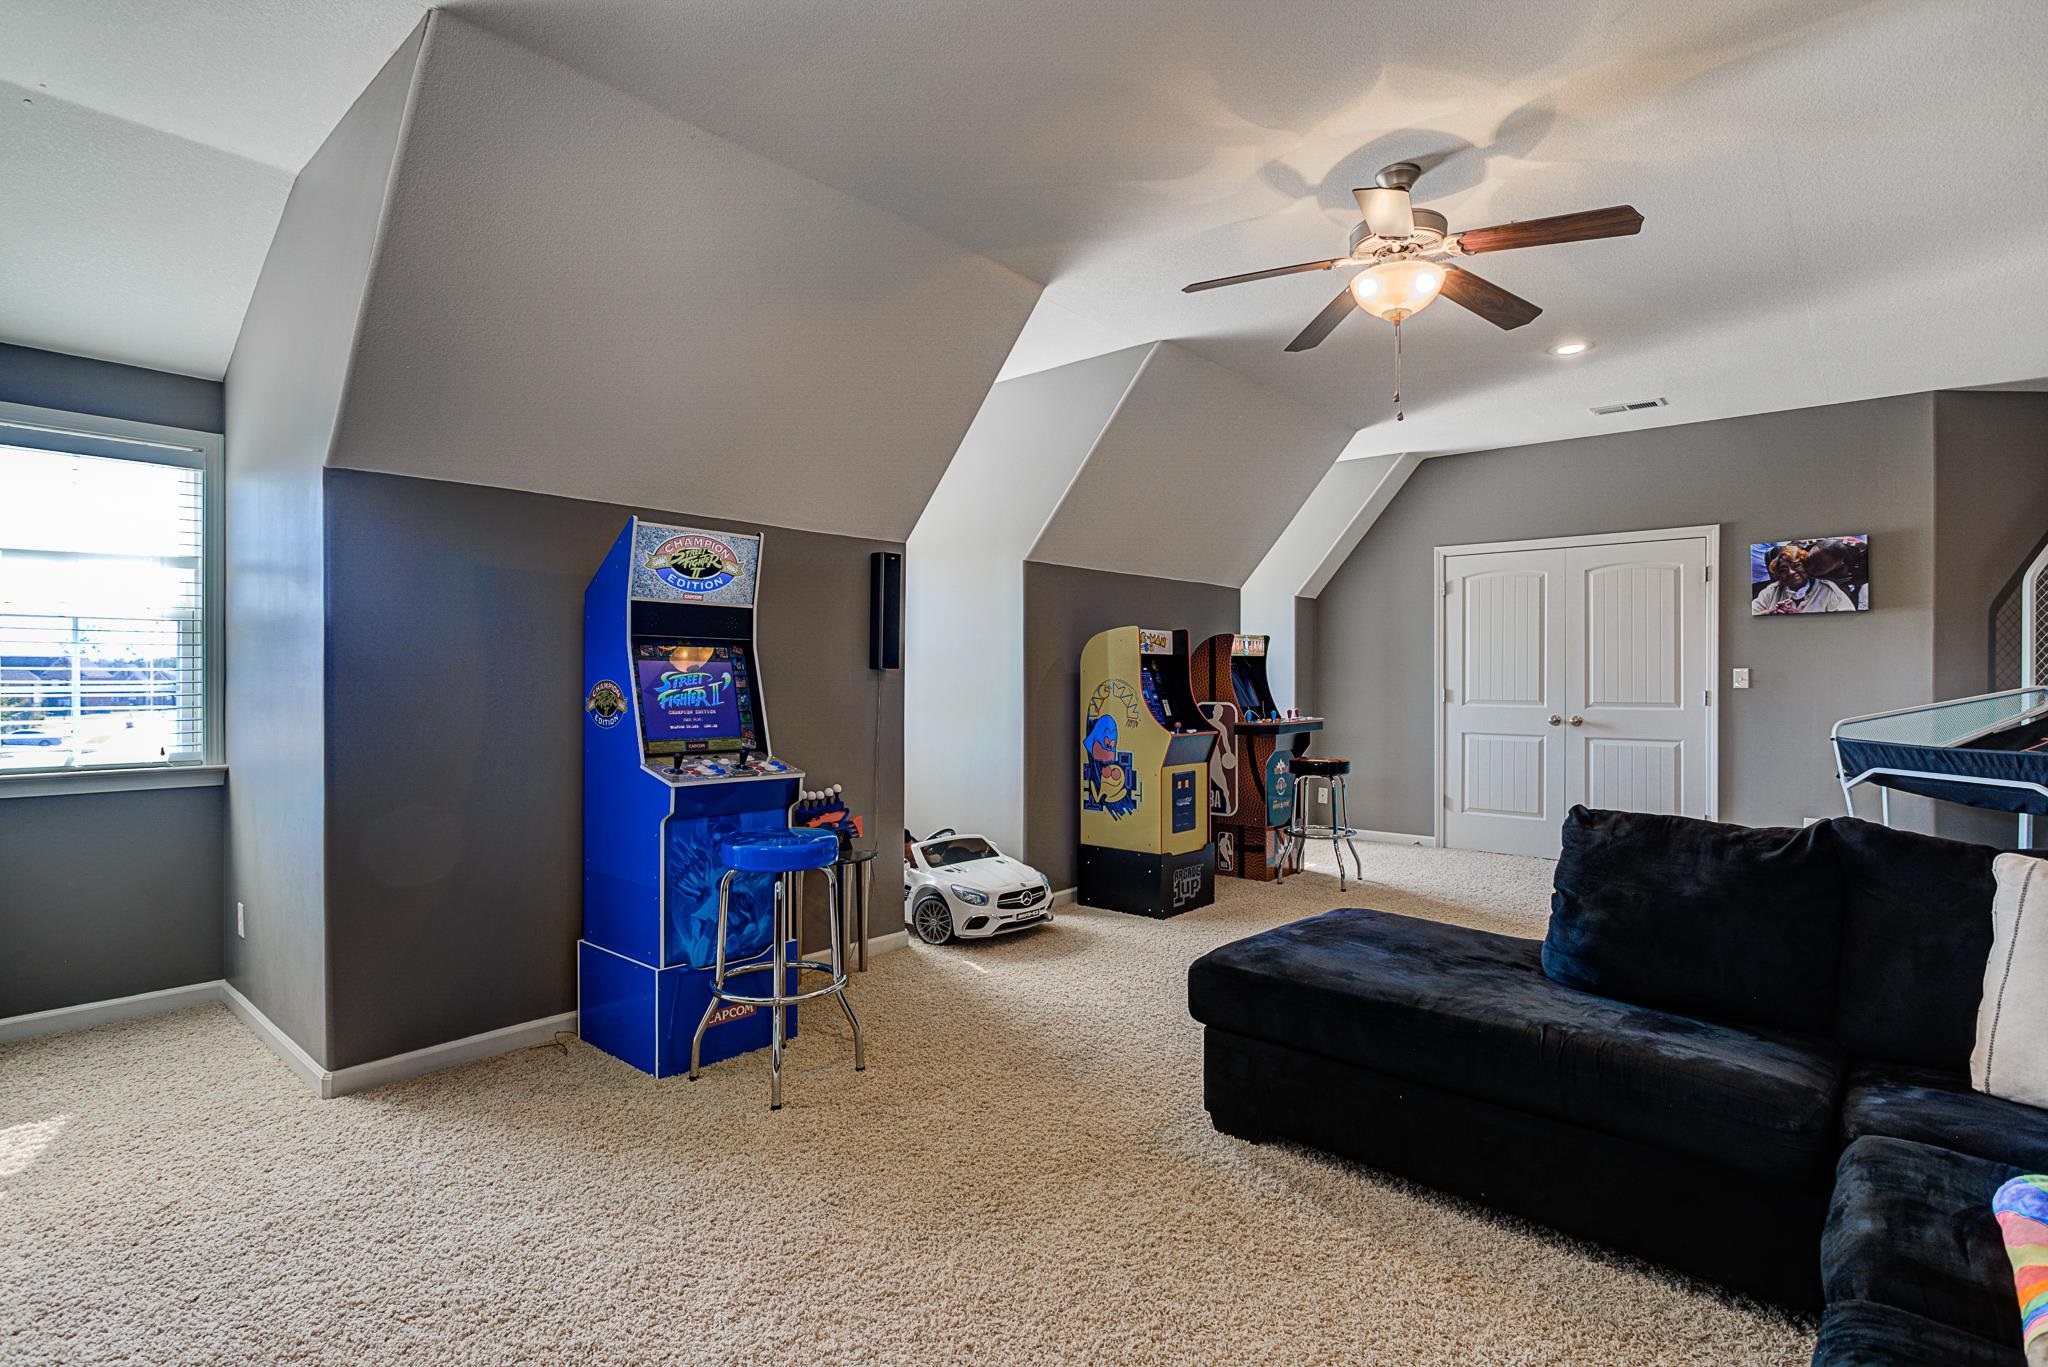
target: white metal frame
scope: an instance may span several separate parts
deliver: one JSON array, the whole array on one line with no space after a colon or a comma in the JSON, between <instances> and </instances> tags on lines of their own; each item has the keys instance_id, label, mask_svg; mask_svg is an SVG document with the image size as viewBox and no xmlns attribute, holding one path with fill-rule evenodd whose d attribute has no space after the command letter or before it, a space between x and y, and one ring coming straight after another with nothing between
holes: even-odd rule
<instances>
[{"instance_id":1,"label":"white metal frame","mask_svg":"<svg viewBox=\"0 0 2048 1367\"><path fill-rule=\"evenodd\" d=\"M1433 548L1432 620L1433 624L1433 716L1432 844L1442 848L1445 838L1445 758L1447 746L1446 663L1447 642L1444 630L1444 590L1449 559L1459 556L1532 550L1563 549L1685 539L1703 539L1706 551L1706 757L1705 776L1706 819L1718 819L1719 705L1714 701L1719 687L1720 574L1720 523L1697 526L1441 546Z\"/></svg>"},{"instance_id":2,"label":"white metal frame","mask_svg":"<svg viewBox=\"0 0 2048 1367\"><path fill-rule=\"evenodd\" d=\"M2034 610L2042 579L2048 576L2048 547L2044 547L2023 576L2020 590L2021 640L2021 685L2038 686L2048 682L2038 667L2042 654L2038 635L2047 624L2038 620Z\"/></svg>"},{"instance_id":3,"label":"white metal frame","mask_svg":"<svg viewBox=\"0 0 2048 1367\"><path fill-rule=\"evenodd\" d=\"M111 443L134 448L130 460L200 469L202 478L203 631L204 709L201 757L197 764L23 769L0 775L0 797L219 784L225 774L225 709L223 439L221 434L0 401L0 444L5 444L9 429ZM112 452L92 453L116 458Z\"/></svg>"},{"instance_id":4,"label":"white metal frame","mask_svg":"<svg viewBox=\"0 0 2048 1367\"><path fill-rule=\"evenodd\" d=\"M1928 771L1873 767L1850 776L1843 763L1839 745L1842 726L1924 711L1937 707L2040 692L2043 685L2035 684L2013 689L1887 710L1838 720L1830 730L1830 744L1848 816L1857 816L1852 789L1879 776L1911 777L1967 785L1996 786L2035 792L2048 798L2048 786L2028 781L1961 776ZM1955 746L2040 717L2048 706L2025 710L2011 718L1977 729L1949 743ZM2031 848L2035 822L2031 813L2018 813L2018 844L2023 847ZM1881 825L1891 826L1890 787L1879 785Z\"/></svg>"}]
</instances>

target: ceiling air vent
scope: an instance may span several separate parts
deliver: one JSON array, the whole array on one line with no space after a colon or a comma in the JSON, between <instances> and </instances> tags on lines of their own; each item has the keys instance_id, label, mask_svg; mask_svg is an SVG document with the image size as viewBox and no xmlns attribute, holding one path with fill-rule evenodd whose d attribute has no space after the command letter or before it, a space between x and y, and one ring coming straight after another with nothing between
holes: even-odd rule
<instances>
[{"instance_id":1,"label":"ceiling air vent","mask_svg":"<svg viewBox=\"0 0 2048 1367\"><path fill-rule=\"evenodd\" d=\"M1668 402L1667 398L1660 397L1655 399L1638 401L1594 407L1590 410L1593 414L1605 416L1631 411L1645 410L1665 406Z\"/></svg>"}]
</instances>

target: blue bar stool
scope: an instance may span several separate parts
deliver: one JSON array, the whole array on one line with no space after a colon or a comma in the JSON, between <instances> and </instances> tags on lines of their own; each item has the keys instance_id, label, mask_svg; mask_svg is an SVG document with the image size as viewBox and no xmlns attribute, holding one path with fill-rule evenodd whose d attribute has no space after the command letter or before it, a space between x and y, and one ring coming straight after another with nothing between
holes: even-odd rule
<instances>
[{"instance_id":1,"label":"blue bar stool","mask_svg":"<svg viewBox=\"0 0 2048 1367\"><path fill-rule=\"evenodd\" d=\"M720 1003L766 1006L771 1010L771 1110L781 1109L781 1075L785 1038L786 1007L827 995L836 995L853 1029L855 1072L865 1071L861 1027L844 991L847 984L837 880L827 878L830 937L830 965L787 959L787 946L794 933L798 905L796 875L805 870L828 868L837 859L838 839L830 830L793 829L784 832L735 834L722 841L718 850L725 872L720 883L716 947L709 1003L692 1040L690 1080L699 1077L702 1038ZM729 892L733 877L740 872L776 874L772 942L764 950L749 950L738 965L728 965ZM726 988L727 979L754 972L772 972L773 987L769 995L745 995ZM791 992L790 969L829 974L829 982L808 990Z\"/></svg>"}]
</instances>

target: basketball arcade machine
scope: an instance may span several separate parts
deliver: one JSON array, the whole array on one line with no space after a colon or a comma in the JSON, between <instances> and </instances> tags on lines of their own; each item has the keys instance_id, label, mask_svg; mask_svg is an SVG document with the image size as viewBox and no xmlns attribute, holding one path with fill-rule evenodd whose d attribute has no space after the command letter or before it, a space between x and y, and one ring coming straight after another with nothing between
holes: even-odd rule
<instances>
[{"instance_id":1,"label":"basketball arcade machine","mask_svg":"<svg viewBox=\"0 0 2048 1367\"><path fill-rule=\"evenodd\" d=\"M1286 859L1300 856L1287 848L1286 829L1292 821L1297 793L1290 761L1307 750L1311 733L1322 729L1322 718L1284 716L1272 697L1266 667L1268 636L1222 633L1205 641L1193 654L1193 688L1199 707L1220 735L1209 768L1209 802L1218 873L1267 882L1286 873Z\"/></svg>"},{"instance_id":2,"label":"basketball arcade machine","mask_svg":"<svg viewBox=\"0 0 2048 1367\"><path fill-rule=\"evenodd\" d=\"M1189 633L1130 626L1099 633L1083 649L1080 671L1081 770L1078 899L1083 904L1163 918L1212 903L1216 862L1209 835L1206 771L1217 734L1195 706L1189 675Z\"/></svg>"},{"instance_id":3,"label":"basketball arcade machine","mask_svg":"<svg viewBox=\"0 0 2048 1367\"><path fill-rule=\"evenodd\" d=\"M688 1070L693 1036L707 1009L717 932L720 840L741 831L785 832L803 774L772 754L755 647L754 608L762 546L761 537L651 524L634 517L627 523L585 591L584 933L578 947L579 1034L591 1044L658 1078ZM740 874L731 886L727 959L735 962L772 947L774 875ZM701 1048L707 1063L768 1045L769 1014L752 1006L728 1004L713 1014Z\"/></svg>"}]
</instances>

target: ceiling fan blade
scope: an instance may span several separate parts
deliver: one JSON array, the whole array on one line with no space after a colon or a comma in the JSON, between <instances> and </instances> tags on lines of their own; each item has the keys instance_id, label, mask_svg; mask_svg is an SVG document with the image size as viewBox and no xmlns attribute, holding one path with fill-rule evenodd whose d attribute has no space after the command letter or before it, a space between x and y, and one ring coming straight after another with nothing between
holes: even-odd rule
<instances>
[{"instance_id":1,"label":"ceiling fan blade","mask_svg":"<svg viewBox=\"0 0 2048 1367\"><path fill-rule=\"evenodd\" d=\"M1411 194L1406 188L1376 186L1363 188L1354 188L1353 193L1368 229L1376 236L1391 239L1406 239L1414 235L1414 220Z\"/></svg>"},{"instance_id":2,"label":"ceiling fan blade","mask_svg":"<svg viewBox=\"0 0 2048 1367\"><path fill-rule=\"evenodd\" d=\"M1315 347L1327 337L1358 305L1347 286L1284 348L1289 352L1299 352Z\"/></svg>"},{"instance_id":3,"label":"ceiling fan blade","mask_svg":"<svg viewBox=\"0 0 2048 1367\"><path fill-rule=\"evenodd\" d=\"M1633 235L1641 230L1643 217L1631 205L1607 208L1470 230L1456 234L1460 250L1471 254L1594 239Z\"/></svg>"},{"instance_id":4,"label":"ceiling fan blade","mask_svg":"<svg viewBox=\"0 0 2048 1367\"><path fill-rule=\"evenodd\" d=\"M1512 330L1533 321L1543 311L1539 307L1480 277L1458 267L1446 267L1445 278L1441 288L1442 295L1504 330Z\"/></svg>"},{"instance_id":5,"label":"ceiling fan blade","mask_svg":"<svg viewBox=\"0 0 2048 1367\"><path fill-rule=\"evenodd\" d=\"M1214 288L1314 270L1327 270L1346 258L1336 258L1267 269L1243 274L1196 282L1183 287L1183 292L1191 293Z\"/></svg>"}]
</instances>

